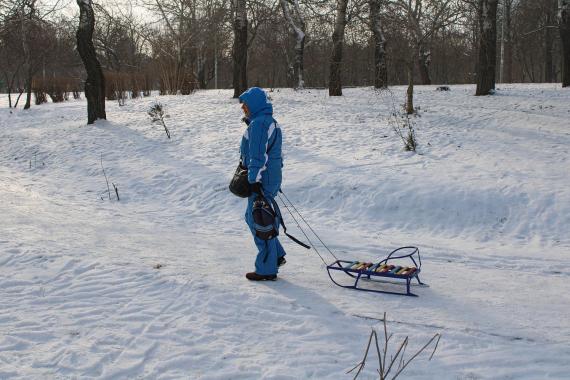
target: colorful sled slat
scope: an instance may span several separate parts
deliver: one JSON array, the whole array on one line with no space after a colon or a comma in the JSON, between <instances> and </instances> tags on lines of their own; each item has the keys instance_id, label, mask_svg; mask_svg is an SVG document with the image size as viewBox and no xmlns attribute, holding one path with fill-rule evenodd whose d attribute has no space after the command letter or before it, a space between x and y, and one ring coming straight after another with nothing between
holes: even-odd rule
<instances>
[{"instance_id":1,"label":"colorful sled slat","mask_svg":"<svg viewBox=\"0 0 570 380\"><path fill-rule=\"evenodd\" d=\"M426 285L418 278L421 271L421 259L418 247L407 246L398 248L389 253L384 259L375 263L355 261L337 260L326 267L327 271L333 283L341 287L352 289L372 292L412 296L418 296L410 292L411 281L415 278L420 285ZM364 288L359 285L364 279L369 283L380 282L387 283L380 278L406 281L401 284L406 286L406 293L368 288ZM354 280L354 284L350 285L343 285L336 281L332 274L337 272L343 272ZM409 258L412 262L414 266L406 266L389 264L389 260L404 259ZM399 285L391 280L388 284L395 285Z\"/></svg>"},{"instance_id":2,"label":"colorful sled slat","mask_svg":"<svg viewBox=\"0 0 570 380\"><path fill-rule=\"evenodd\" d=\"M380 267L380 263L378 263L373 265L367 270L374 272L374 270L375 272L378 267L379 265Z\"/></svg>"},{"instance_id":3,"label":"colorful sled slat","mask_svg":"<svg viewBox=\"0 0 570 380\"><path fill-rule=\"evenodd\" d=\"M391 271L394 267L393 265L389 265L385 267L384 268L381 272L381 273L385 273Z\"/></svg>"},{"instance_id":4,"label":"colorful sled slat","mask_svg":"<svg viewBox=\"0 0 570 380\"><path fill-rule=\"evenodd\" d=\"M359 262L356 261L351 262L349 265L348 265L343 268L348 269L349 269L353 267L353 266Z\"/></svg>"},{"instance_id":5,"label":"colorful sled slat","mask_svg":"<svg viewBox=\"0 0 570 380\"><path fill-rule=\"evenodd\" d=\"M398 275L404 275L405 272L409 270L409 268L407 267L403 267L395 273Z\"/></svg>"},{"instance_id":6,"label":"colorful sled slat","mask_svg":"<svg viewBox=\"0 0 570 380\"><path fill-rule=\"evenodd\" d=\"M401 266L397 266L391 270L390 273L394 274L398 274L396 273L399 272L402 268Z\"/></svg>"},{"instance_id":7,"label":"colorful sled slat","mask_svg":"<svg viewBox=\"0 0 570 380\"><path fill-rule=\"evenodd\" d=\"M377 267L376 272L381 272L388 266L385 264L381 264Z\"/></svg>"}]
</instances>

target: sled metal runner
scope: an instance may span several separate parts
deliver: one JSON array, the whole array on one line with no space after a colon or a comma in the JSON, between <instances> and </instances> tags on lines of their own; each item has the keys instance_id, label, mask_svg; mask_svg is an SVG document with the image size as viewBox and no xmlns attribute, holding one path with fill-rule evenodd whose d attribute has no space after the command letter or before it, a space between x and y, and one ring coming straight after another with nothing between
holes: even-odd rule
<instances>
[{"instance_id":1,"label":"sled metal runner","mask_svg":"<svg viewBox=\"0 0 570 380\"><path fill-rule=\"evenodd\" d=\"M327 271L329 276L333 283L341 287L345 288L378 293L412 296L416 297L418 296L410 291L412 280L416 279L419 285L427 285L422 283L419 277L421 270L421 259L418 247L407 246L398 248L389 253L387 257L376 263L371 263L342 260L337 260L327 266ZM364 281L368 284L381 283L385 285L389 284L392 286L406 285L406 293L393 291L375 289L361 286ZM352 285L344 285L336 281L332 273L343 272L355 281ZM388 263L398 259L410 259L413 265L408 267Z\"/></svg>"}]
</instances>

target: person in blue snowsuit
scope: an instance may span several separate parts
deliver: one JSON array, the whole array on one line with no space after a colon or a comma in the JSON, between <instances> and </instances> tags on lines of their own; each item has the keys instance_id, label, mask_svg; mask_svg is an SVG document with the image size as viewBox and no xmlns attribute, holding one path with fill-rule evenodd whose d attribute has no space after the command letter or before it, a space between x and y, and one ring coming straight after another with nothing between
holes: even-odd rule
<instances>
[{"instance_id":1,"label":"person in blue snowsuit","mask_svg":"<svg viewBox=\"0 0 570 380\"><path fill-rule=\"evenodd\" d=\"M253 87L238 96L246 117L245 121L248 126L242 138L240 149L242 164L248 168L248 181L253 194L249 197L245 216L245 220L253 235L255 244L258 252L255 262L255 272L247 273L246 278L253 281L276 280L278 267L285 263L285 251L277 237L269 240L263 240L257 237L255 233L252 211L254 201L261 191L268 201L272 202L281 186L283 161L282 156L282 131L273 117L273 107L266 94L261 88Z\"/></svg>"}]
</instances>

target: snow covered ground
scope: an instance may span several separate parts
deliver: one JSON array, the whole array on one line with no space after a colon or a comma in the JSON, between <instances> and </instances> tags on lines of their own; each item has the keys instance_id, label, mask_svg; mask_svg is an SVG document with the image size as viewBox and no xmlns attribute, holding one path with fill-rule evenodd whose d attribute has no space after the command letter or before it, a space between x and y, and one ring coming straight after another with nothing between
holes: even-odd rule
<instances>
[{"instance_id":1,"label":"snow covered ground","mask_svg":"<svg viewBox=\"0 0 570 380\"><path fill-rule=\"evenodd\" d=\"M227 192L227 184L238 159L241 109L228 91L202 91L190 96L131 100L123 107L107 102L108 121L86 126L86 102L78 101L38 106L9 113L6 96L0 98L0 379L132 378L191 379L341 379L361 359L371 328L380 329L384 311L397 342L410 335L409 353L423 345L434 333L443 333L437 352L430 362L424 353L404 371L403 379L570 379L570 91L554 85L501 85L495 97L473 97L474 86L451 86L450 92L437 92L433 87L416 87L418 154L406 152L388 122L393 102L399 108L405 88L393 87L394 97L367 89L348 89L341 98L330 98L321 90L271 92L277 117L285 133L284 191L340 258L372 260L401 245L417 245L421 249L423 279L430 287L413 287L419 298L357 292L333 286L318 256L283 238L288 261L275 283L249 283L243 275L253 269L254 247L243 219L245 202ZM165 104L172 140L156 125L151 125L146 111L156 99ZM110 181L118 186L120 201L108 201L100 157ZM372 356L361 378L373 379L376 367ZM286 218L292 234L302 237L291 218Z\"/></svg>"}]
</instances>

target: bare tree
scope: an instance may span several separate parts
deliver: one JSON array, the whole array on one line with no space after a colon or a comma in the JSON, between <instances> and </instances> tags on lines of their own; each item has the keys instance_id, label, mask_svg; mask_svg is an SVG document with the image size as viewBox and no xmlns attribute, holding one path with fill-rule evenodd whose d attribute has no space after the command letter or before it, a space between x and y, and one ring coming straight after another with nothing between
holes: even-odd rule
<instances>
[{"instance_id":1,"label":"bare tree","mask_svg":"<svg viewBox=\"0 0 570 380\"><path fill-rule=\"evenodd\" d=\"M26 101L24 109L29 109L31 106L32 80L34 72L34 65L32 61L32 56L29 38L31 34L30 31L31 25L35 17L36 9L36 0L32 0L30 1L21 1L21 9L20 13L21 21L21 32L22 48L24 56L23 69L25 77L25 87L27 91Z\"/></svg>"},{"instance_id":2,"label":"bare tree","mask_svg":"<svg viewBox=\"0 0 570 380\"><path fill-rule=\"evenodd\" d=\"M196 2L185 0L148 0L145 4L148 9L159 14L160 21L165 27L165 33L158 33L151 41L160 71L161 93L166 94L189 94L195 89L196 79L192 66L196 59L195 38L197 31L197 15Z\"/></svg>"},{"instance_id":3,"label":"bare tree","mask_svg":"<svg viewBox=\"0 0 570 380\"><path fill-rule=\"evenodd\" d=\"M374 83L375 88L386 88L388 85L388 76L386 60L386 40L382 28L380 13L380 9L382 4L382 0L369 0L370 16L370 26L374 39L374 66L375 68Z\"/></svg>"},{"instance_id":4,"label":"bare tree","mask_svg":"<svg viewBox=\"0 0 570 380\"><path fill-rule=\"evenodd\" d=\"M7 14L2 14L2 23L0 31L0 70L2 73L2 78L5 82L6 89L8 93L9 108L13 107L12 96L12 92L18 88L21 94L24 90L22 83L22 74L23 58L22 45L18 36L20 24L20 19L14 9L9 11L6 9Z\"/></svg>"},{"instance_id":5,"label":"bare tree","mask_svg":"<svg viewBox=\"0 0 570 380\"><path fill-rule=\"evenodd\" d=\"M61 8L61 4L59 0L52 3L44 3L39 0L15 0L12 10L15 10L19 18L19 37L22 47L23 56L22 65L22 73L24 77L24 85L26 92L26 101L24 109L29 109L31 106L32 85L33 77L40 68L43 61L51 49L49 36L46 35L46 28L50 25L47 21L48 17Z\"/></svg>"},{"instance_id":6,"label":"bare tree","mask_svg":"<svg viewBox=\"0 0 570 380\"><path fill-rule=\"evenodd\" d=\"M233 57L233 78L234 98L238 97L248 88L247 73L248 41L248 23L246 7L246 0L234 0L235 15L234 22L234 34Z\"/></svg>"},{"instance_id":7,"label":"bare tree","mask_svg":"<svg viewBox=\"0 0 570 380\"><path fill-rule=\"evenodd\" d=\"M341 69L343 54L344 37L346 24L347 20L346 15L348 0L337 0L336 17L335 19L334 30L332 37L332 52L330 62L329 91L329 96L342 96Z\"/></svg>"},{"instance_id":8,"label":"bare tree","mask_svg":"<svg viewBox=\"0 0 570 380\"><path fill-rule=\"evenodd\" d=\"M284 18L280 1L273 3L251 1L248 6L248 12L251 21L248 32L248 81L256 84L272 88L277 87L287 87L296 88L298 84L298 78L295 73L295 41L290 37L292 30Z\"/></svg>"},{"instance_id":9,"label":"bare tree","mask_svg":"<svg viewBox=\"0 0 570 380\"><path fill-rule=\"evenodd\" d=\"M196 88L234 88L236 97L246 89L248 82L259 86L300 88L304 86L329 87L330 95L341 95L343 85L383 87L389 83L410 85L408 108L413 111L413 85L419 83L472 83L476 81L478 54L492 60L493 42L479 48L483 27L476 14L489 11L488 3L499 3L498 14L501 24L493 27L500 37L500 67L496 72L500 82L560 81L568 70L568 40L565 24L568 0L471 0L266 0L141 0L150 14L138 19L124 4L92 5L97 16L96 28L93 33L93 43L105 77L107 100L150 93L150 89L160 89L160 94L189 94ZM54 3L69 0L0 0L0 91L10 92L8 105L14 106L14 94L22 93L21 99L28 100L34 92L40 99L47 94L53 99L66 100L65 91L78 93L76 84L84 74L75 49L76 21L63 13L45 17ZM488 62L478 66L492 76ZM62 25L72 22L71 33Z\"/></svg>"},{"instance_id":10,"label":"bare tree","mask_svg":"<svg viewBox=\"0 0 570 380\"><path fill-rule=\"evenodd\" d=\"M395 9L396 13L402 17L402 24L409 35L410 49L413 49L420 75L423 84L431 84L431 79L429 71L429 67L431 62L431 51L429 47L429 43L435 33L449 25L456 22L460 14L461 10L456 1L452 0L395 0L392 5Z\"/></svg>"},{"instance_id":11,"label":"bare tree","mask_svg":"<svg viewBox=\"0 0 570 380\"><path fill-rule=\"evenodd\" d=\"M203 0L203 13L204 17L200 20L198 37L197 62L197 73L198 83L200 88L206 88L213 78L216 82L215 86L217 89L217 71L218 61L224 50L227 43L223 40L230 40L227 36L227 28L224 27L230 19L227 11L229 0Z\"/></svg>"},{"instance_id":12,"label":"bare tree","mask_svg":"<svg viewBox=\"0 0 570 380\"><path fill-rule=\"evenodd\" d=\"M55 96L54 92L39 88L49 83L49 90L55 89L55 82L62 83L62 73L74 71L68 65L74 65L69 61L75 61L76 54L74 50L75 44L74 40L69 38L68 24L56 15L59 8L58 2L43 2L39 0L18 0L11 2L0 0L0 73L5 83L5 88L8 93L8 107L16 107L22 94L26 92L26 100L25 109L30 109L33 91L36 95L36 104L40 104L45 97L46 93ZM66 87L72 88L70 77L65 79ZM13 91L19 94L14 104L12 100ZM64 92L56 100L65 98Z\"/></svg>"},{"instance_id":13,"label":"bare tree","mask_svg":"<svg viewBox=\"0 0 570 380\"><path fill-rule=\"evenodd\" d=\"M495 87L496 55L497 31L497 25L496 21L498 0L479 0L478 4L479 20L479 57L477 71L477 81L476 96L491 94Z\"/></svg>"},{"instance_id":14,"label":"bare tree","mask_svg":"<svg viewBox=\"0 0 570 380\"><path fill-rule=\"evenodd\" d=\"M514 0L502 0L501 17L501 43L499 81L505 83L511 83L513 74L513 57L512 34L512 20L513 4Z\"/></svg>"},{"instance_id":15,"label":"bare tree","mask_svg":"<svg viewBox=\"0 0 570 380\"><path fill-rule=\"evenodd\" d=\"M88 105L88 124L92 124L99 119L106 119L105 104L105 83L103 74L93 43L93 34L95 22L92 0L76 0L80 10L79 24L76 35L77 41L77 49L82 60L87 73L87 78L85 82L85 95Z\"/></svg>"},{"instance_id":16,"label":"bare tree","mask_svg":"<svg viewBox=\"0 0 570 380\"><path fill-rule=\"evenodd\" d=\"M566 87L570 86L570 0L559 0L558 20L559 30L562 46L562 86Z\"/></svg>"},{"instance_id":17,"label":"bare tree","mask_svg":"<svg viewBox=\"0 0 570 380\"><path fill-rule=\"evenodd\" d=\"M544 82L551 83L555 81L555 68L553 56L554 54L555 34L556 12L558 7L557 0L547 0L544 13L545 13L544 48Z\"/></svg>"},{"instance_id":18,"label":"bare tree","mask_svg":"<svg viewBox=\"0 0 570 380\"><path fill-rule=\"evenodd\" d=\"M284 14L285 19L289 25L295 36L296 41L295 46L295 60L294 71L296 80L296 89L304 89L303 68L304 54L305 36L306 38L305 29L305 22L300 10L299 4L299 0L279 0ZM293 8L293 13L289 9L289 4L291 4Z\"/></svg>"}]
</instances>

